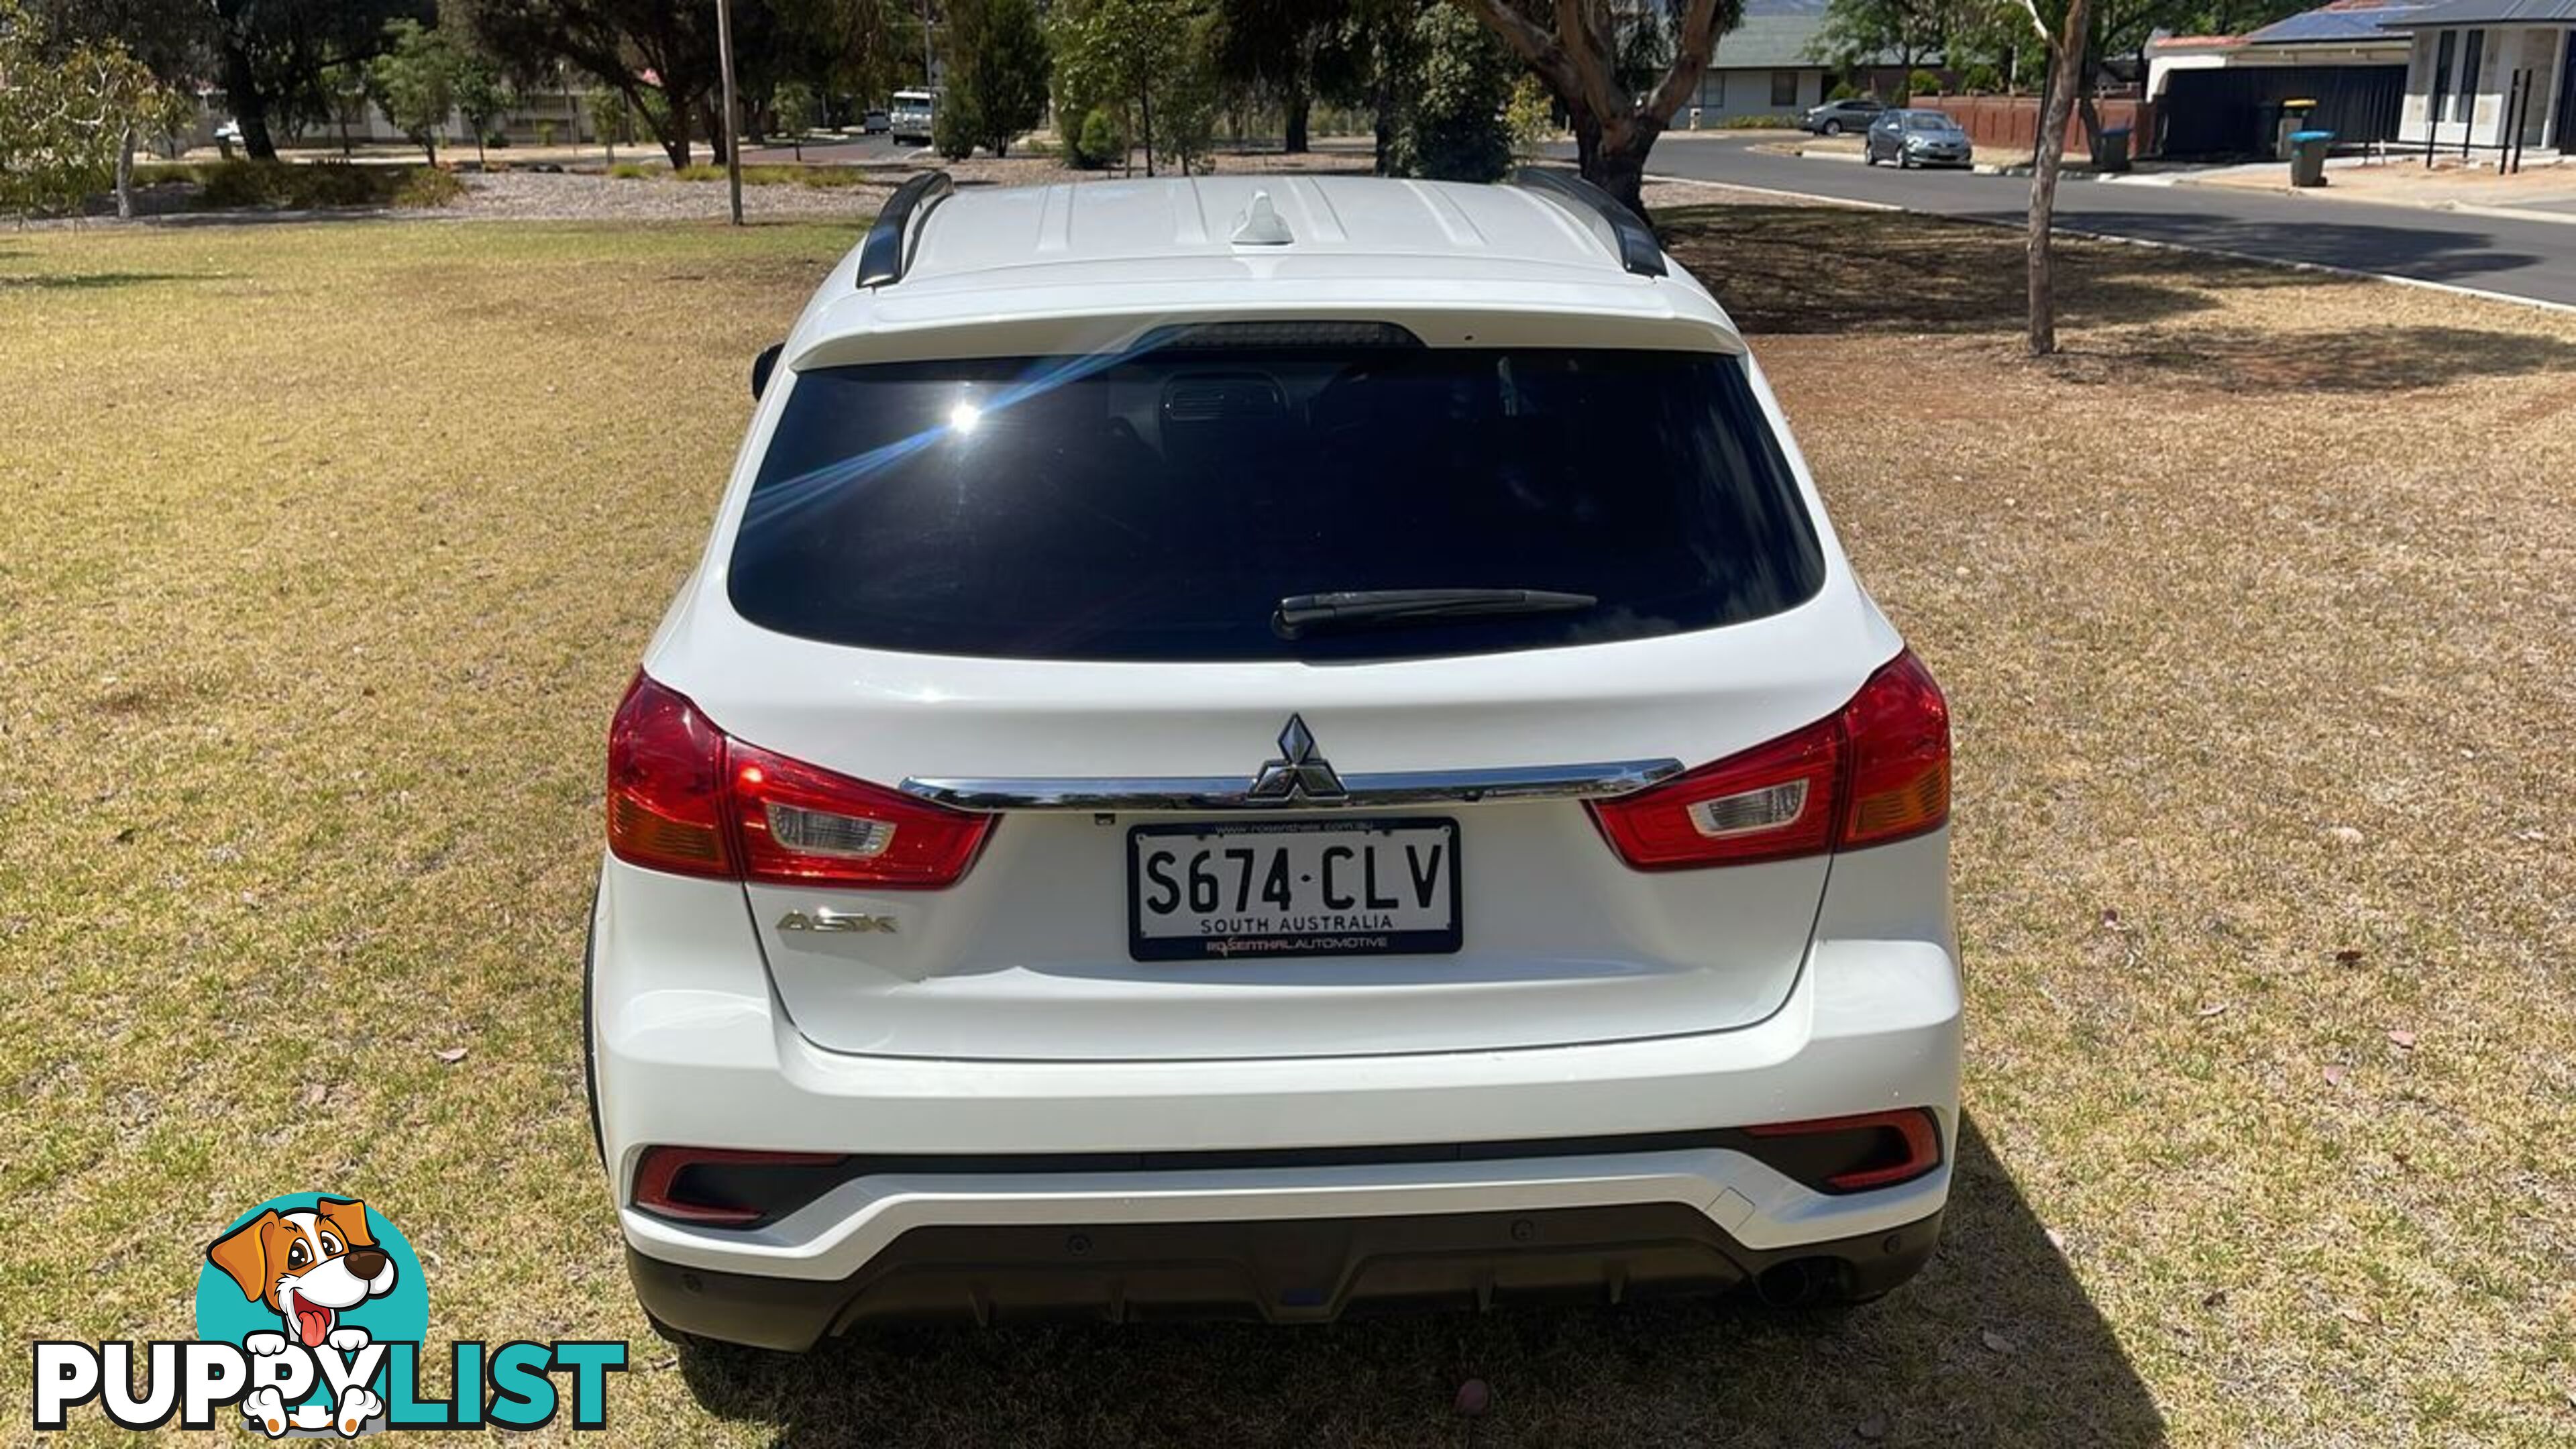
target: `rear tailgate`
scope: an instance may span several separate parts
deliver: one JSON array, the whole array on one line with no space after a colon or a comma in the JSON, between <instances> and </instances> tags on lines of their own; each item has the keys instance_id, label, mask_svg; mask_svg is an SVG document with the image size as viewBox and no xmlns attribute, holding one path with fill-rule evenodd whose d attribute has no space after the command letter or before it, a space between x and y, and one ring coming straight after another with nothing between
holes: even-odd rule
<instances>
[{"instance_id":1,"label":"rear tailgate","mask_svg":"<svg viewBox=\"0 0 2576 1449\"><path fill-rule=\"evenodd\" d=\"M801 1032L831 1050L901 1055L1035 1059L1227 1058L1491 1049L1705 1031L1745 1025L1777 1009L1800 970L1830 863L1826 857L1661 874L1630 870L1609 847L1580 801L1413 801L1384 808L1006 811L964 879L943 890L875 890L753 883L747 897L783 1004ZM1896 644L1856 592L1833 590L1800 610L1734 629L1592 648L1327 670L1303 665L1163 666L903 659L739 630L731 643L682 635L654 666L735 737L862 780L1096 781L1104 790L1229 779L1248 789L1265 763L1285 758L1278 738L1293 700L1321 758L1358 789L1377 775L1667 761L1696 766L1831 714ZM1457 950L1366 954L1238 954L1155 960L1136 928L1140 895L1164 895L1135 865L1140 826L1271 827L1285 822L1453 824ZM1384 856L1375 894L1414 910L1429 837L1413 834L1414 854ZM887 922L881 930L796 929L832 914ZM1219 916L1233 915L1239 877L1218 856ZM1370 880L1348 878L1341 889L1367 915Z\"/></svg>"}]
</instances>

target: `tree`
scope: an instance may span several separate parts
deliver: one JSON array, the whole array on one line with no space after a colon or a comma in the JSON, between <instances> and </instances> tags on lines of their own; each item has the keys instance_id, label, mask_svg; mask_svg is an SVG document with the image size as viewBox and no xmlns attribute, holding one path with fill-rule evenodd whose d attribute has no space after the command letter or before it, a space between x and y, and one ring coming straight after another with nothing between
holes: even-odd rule
<instances>
[{"instance_id":1,"label":"tree","mask_svg":"<svg viewBox=\"0 0 2576 1449\"><path fill-rule=\"evenodd\" d=\"M843 124L867 104L904 82L918 80L924 52L916 0L765 0L769 39L755 51L750 44L760 17L747 7L737 8L737 71L747 94L767 97L774 112L779 87L793 82L807 86L815 102L815 126Z\"/></svg>"},{"instance_id":2,"label":"tree","mask_svg":"<svg viewBox=\"0 0 2576 1449\"><path fill-rule=\"evenodd\" d=\"M478 164L485 163L485 142L494 122L509 109L510 92L498 67L476 51L450 43L452 59L451 82L454 107L474 135Z\"/></svg>"},{"instance_id":3,"label":"tree","mask_svg":"<svg viewBox=\"0 0 2576 1449\"><path fill-rule=\"evenodd\" d=\"M185 99L112 38L80 42L54 52L46 23L13 0L0 2L0 136L0 207L19 215L76 210L86 198L113 184L121 217L132 216L131 160L140 137L185 123Z\"/></svg>"},{"instance_id":4,"label":"tree","mask_svg":"<svg viewBox=\"0 0 2576 1449\"><path fill-rule=\"evenodd\" d=\"M1047 39L1034 0L950 0L945 10L944 50L946 89L940 101L938 125L955 125L954 140L970 149L980 143L996 157L1005 156L1009 142L1044 118L1051 67Z\"/></svg>"},{"instance_id":5,"label":"tree","mask_svg":"<svg viewBox=\"0 0 2576 1449\"><path fill-rule=\"evenodd\" d=\"M384 49L388 23L402 18L426 23L434 12L433 0L210 0L213 47L227 101L241 127L246 151L255 159L275 159L274 125L295 134L307 124L328 122L332 114L334 67L365 65Z\"/></svg>"},{"instance_id":6,"label":"tree","mask_svg":"<svg viewBox=\"0 0 2576 1449\"><path fill-rule=\"evenodd\" d=\"M1419 37L1415 24L1427 0L1348 0L1327 46L1318 55L1316 77L1319 93L1340 104L1368 111L1374 120L1374 170L1382 176L1396 171L1399 138L1411 94L1412 79L1419 63Z\"/></svg>"},{"instance_id":7,"label":"tree","mask_svg":"<svg viewBox=\"0 0 2576 1449\"><path fill-rule=\"evenodd\" d=\"M1308 152L1311 109L1317 91L1319 60L1349 12L1348 0L1218 0L1214 63L1221 79L1265 93L1277 101L1283 115L1283 150L1291 155Z\"/></svg>"},{"instance_id":8,"label":"tree","mask_svg":"<svg viewBox=\"0 0 2576 1449\"><path fill-rule=\"evenodd\" d=\"M1405 87L1409 96L1400 125L1391 169L1397 175L1490 183L1510 167L1513 140L1503 111L1511 96L1516 65L1509 49L1471 16L1446 5L1420 11L1414 21L1416 63Z\"/></svg>"},{"instance_id":9,"label":"tree","mask_svg":"<svg viewBox=\"0 0 2576 1449\"><path fill-rule=\"evenodd\" d=\"M1535 155L1555 130L1552 100L1545 86L1534 76L1524 71L1515 79L1506 108L1505 119L1515 154Z\"/></svg>"},{"instance_id":10,"label":"tree","mask_svg":"<svg viewBox=\"0 0 2576 1449\"><path fill-rule=\"evenodd\" d=\"M1809 55L1844 70L1890 62L1911 72L1918 62L1944 53L1961 0L1829 0Z\"/></svg>"},{"instance_id":11,"label":"tree","mask_svg":"<svg viewBox=\"0 0 2576 1449\"><path fill-rule=\"evenodd\" d=\"M2088 40L2088 0L2064 0L2064 10L2052 18L2040 8L2047 0L2018 0L2047 51L2047 85L2039 122L2039 136L2028 215L2027 263L2028 351L2034 357L2049 355L2056 350L2052 243L2054 199L2062 164L2065 134L2073 108L2075 71L2082 63Z\"/></svg>"},{"instance_id":12,"label":"tree","mask_svg":"<svg viewBox=\"0 0 2576 1449\"><path fill-rule=\"evenodd\" d=\"M615 148L619 141L630 138L633 116L631 104L625 96L614 90L598 89L590 92L586 98L585 107L590 126L596 138L603 144L607 161L613 165L615 161Z\"/></svg>"},{"instance_id":13,"label":"tree","mask_svg":"<svg viewBox=\"0 0 2576 1449\"><path fill-rule=\"evenodd\" d=\"M771 94L771 110L776 126L786 132L797 160L801 161L801 143L805 134L821 123L819 99L811 86L802 81L791 80L780 83Z\"/></svg>"},{"instance_id":14,"label":"tree","mask_svg":"<svg viewBox=\"0 0 2576 1449\"><path fill-rule=\"evenodd\" d=\"M1645 160L1670 119L1697 87L1720 34L1741 20L1743 0L1666 0L1661 4L1618 6L1607 0L1555 0L1547 24L1534 16L1539 0L1458 0L1508 42L1552 90L1572 121L1583 176L1641 214ZM1669 59L1654 77L1622 77L1620 57L1632 54L1641 26L1669 33Z\"/></svg>"},{"instance_id":15,"label":"tree","mask_svg":"<svg viewBox=\"0 0 2576 1449\"><path fill-rule=\"evenodd\" d=\"M1158 87L1185 62L1192 42L1195 12L1190 0L1074 0L1056 7L1050 33L1065 98L1082 98L1134 113L1134 123L1118 129L1143 143L1147 175L1156 174L1155 100Z\"/></svg>"},{"instance_id":16,"label":"tree","mask_svg":"<svg viewBox=\"0 0 2576 1449\"><path fill-rule=\"evenodd\" d=\"M450 0L484 52L528 63L561 60L623 96L661 145L675 169L688 166L695 136L721 134L716 93L718 68L715 6L707 0ZM737 0L732 17L739 55L767 55L776 37L776 15L762 0Z\"/></svg>"},{"instance_id":17,"label":"tree","mask_svg":"<svg viewBox=\"0 0 2576 1449\"><path fill-rule=\"evenodd\" d=\"M423 149L430 164L436 165L438 133L454 106L459 56L446 34L405 19L389 26L389 47L367 67L369 93L390 122Z\"/></svg>"}]
</instances>

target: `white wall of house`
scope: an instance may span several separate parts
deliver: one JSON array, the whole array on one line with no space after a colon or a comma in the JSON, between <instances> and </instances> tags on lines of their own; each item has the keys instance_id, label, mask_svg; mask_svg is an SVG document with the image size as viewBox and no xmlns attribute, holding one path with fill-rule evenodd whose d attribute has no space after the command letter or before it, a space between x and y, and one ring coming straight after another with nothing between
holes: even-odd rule
<instances>
[{"instance_id":1,"label":"white wall of house","mask_svg":"<svg viewBox=\"0 0 2576 1449\"><path fill-rule=\"evenodd\" d=\"M2565 26L2490 26L2431 28L2417 33L2409 56L2407 93L2399 127L2400 139L2446 145L2499 146L2506 138L2508 101L2517 72L2529 72L2531 96L2521 138L2527 150L2557 145L2553 122L2566 59ZM2472 49L2476 51L2475 78L2469 77Z\"/></svg>"},{"instance_id":2,"label":"white wall of house","mask_svg":"<svg viewBox=\"0 0 2576 1449\"><path fill-rule=\"evenodd\" d=\"M1715 127L1729 117L1760 115L1794 115L1823 101L1828 82L1823 67L1806 66L1781 68L1713 67L1704 72L1696 94L1674 116L1672 127L1687 130L1692 124L1692 108L1698 107L1700 127Z\"/></svg>"},{"instance_id":3,"label":"white wall of house","mask_svg":"<svg viewBox=\"0 0 2576 1449\"><path fill-rule=\"evenodd\" d=\"M2147 44L2148 70L2146 93L2152 98L2160 98L2165 94L2169 76L2176 71L2218 69L2228 66L2234 53L2242 48L2241 42L2231 39L2222 43L2204 43L2185 46L2170 46L2152 41Z\"/></svg>"}]
</instances>

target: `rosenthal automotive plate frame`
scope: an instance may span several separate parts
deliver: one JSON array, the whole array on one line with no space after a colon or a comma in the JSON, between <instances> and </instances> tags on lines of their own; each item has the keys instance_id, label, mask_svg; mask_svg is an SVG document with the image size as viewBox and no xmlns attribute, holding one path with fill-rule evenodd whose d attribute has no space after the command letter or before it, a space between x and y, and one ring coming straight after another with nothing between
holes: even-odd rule
<instances>
[{"instance_id":1,"label":"rosenthal automotive plate frame","mask_svg":"<svg viewBox=\"0 0 2576 1449\"><path fill-rule=\"evenodd\" d=\"M1683 772L1681 761L1665 758L1574 764L1408 772L1342 773L1339 797L1260 797L1252 794L1256 776L906 778L898 789L915 798L968 811L1179 812L1294 809L1365 810L1505 801L1609 799L1643 790Z\"/></svg>"},{"instance_id":2,"label":"rosenthal automotive plate frame","mask_svg":"<svg viewBox=\"0 0 2576 1449\"><path fill-rule=\"evenodd\" d=\"M1417 816L1360 820L1222 821L1134 825L1126 833L1126 911L1130 959L1142 963L1183 963L1204 961L1365 958L1392 955L1455 955L1464 949L1462 830L1454 818ZM1306 834L1389 834L1398 830L1442 830L1447 836L1449 926L1444 930L1388 931L1379 945L1300 950L1302 944L1327 938L1323 932L1247 937L1182 936L1147 938L1142 929L1139 841L1150 838Z\"/></svg>"}]
</instances>

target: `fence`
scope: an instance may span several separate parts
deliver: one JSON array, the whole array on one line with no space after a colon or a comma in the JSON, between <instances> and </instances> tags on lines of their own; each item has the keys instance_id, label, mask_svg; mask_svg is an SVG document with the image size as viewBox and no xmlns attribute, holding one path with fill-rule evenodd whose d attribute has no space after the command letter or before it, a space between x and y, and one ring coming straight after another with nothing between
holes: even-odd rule
<instances>
[{"instance_id":1,"label":"fence","mask_svg":"<svg viewBox=\"0 0 2576 1449\"><path fill-rule=\"evenodd\" d=\"M1979 148L2001 153L2034 151L2040 124L2040 99L2032 96L1917 96L1908 103L1916 107L1939 109L1956 119ZM2131 128L2133 153L2143 151L2154 137L2155 102L2130 98L2101 98L2094 103L2104 129ZM2069 153L2082 154L2086 144L2079 111L2070 111L2066 142Z\"/></svg>"}]
</instances>

